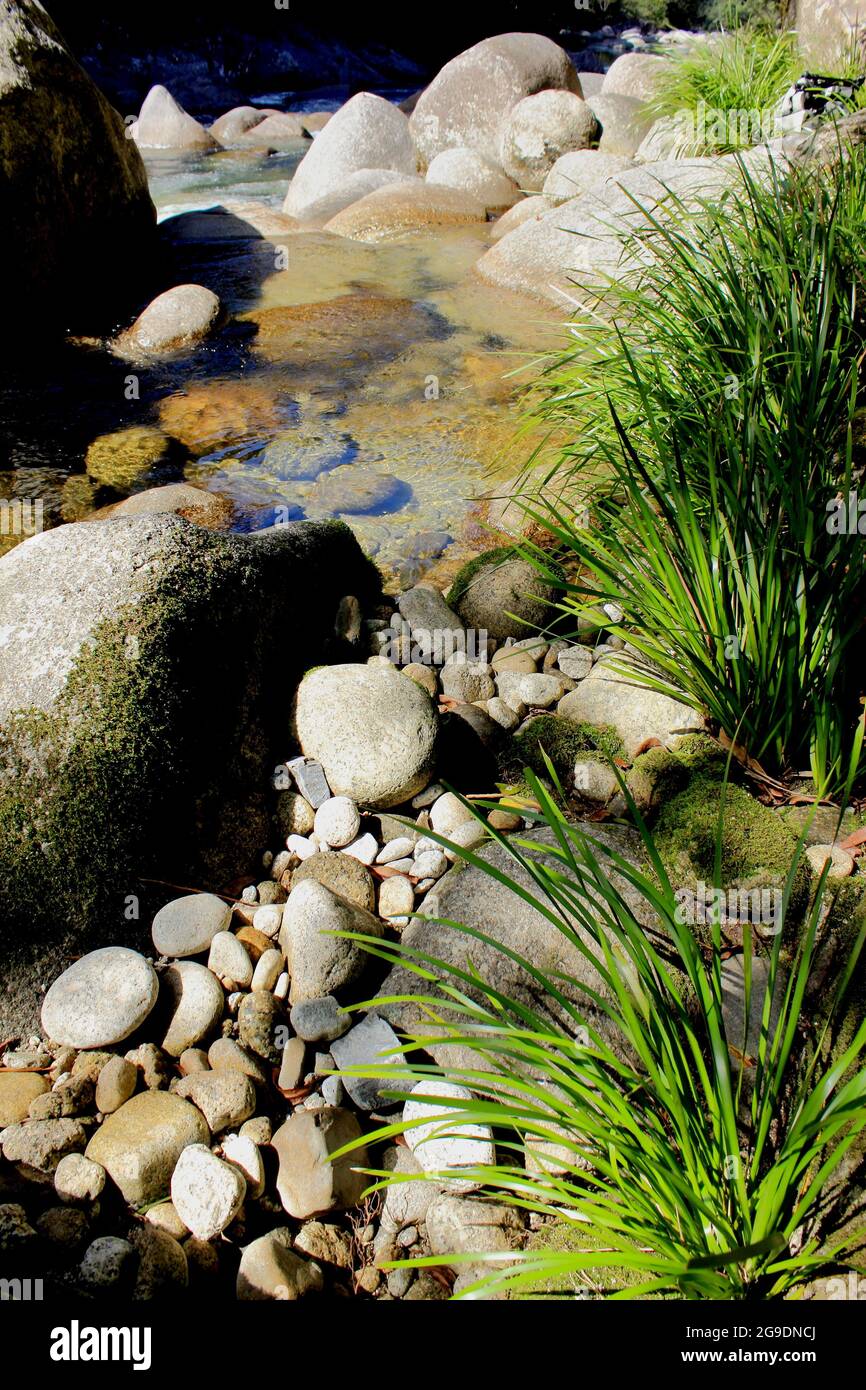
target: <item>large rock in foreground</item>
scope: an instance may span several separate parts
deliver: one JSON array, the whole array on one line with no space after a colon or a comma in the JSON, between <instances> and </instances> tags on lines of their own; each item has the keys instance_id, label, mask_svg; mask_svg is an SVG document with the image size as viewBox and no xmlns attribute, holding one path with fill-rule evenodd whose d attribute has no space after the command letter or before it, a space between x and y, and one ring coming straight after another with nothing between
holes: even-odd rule
<instances>
[{"instance_id":1,"label":"large rock in foreground","mask_svg":"<svg viewBox=\"0 0 866 1390\"><path fill-rule=\"evenodd\" d=\"M316 204L341 188L347 177L366 169L393 169L396 174L416 174L416 157L407 117L396 107L382 98L365 92L357 95L339 110L318 136L296 170L284 204L284 211L295 218L306 219Z\"/></svg>"},{"instance_id":2,"label":"large rock in foreground","mask_svg":"<svg viewBox=\"0 0 866 1390\"><path fill-rule=\"evenodd\" d=\"M662 745L674 747L684 734L703 731L706 722L696 711L667 695L640 685L640 670L633 662L621 657L604 657L594 665L588 677L560 700L558 712L566 718L596 726L614 728L622 741L627 757L632 758L649 739L657 739ZM633 668L634 676L627 674Z\"/></svg>"},{"instance_id":3,"label":"large rock in foreground","mask_svg":"<svg viewBox=\"0 0 866 1390\"><path fill-rule=\"evenodd\" d=\"M0 561L0 894L6 987L0 1012L5 1034L16 1033L17 1005L32 1008L40 991L26 976L28 964L45 984L88 945L132 944L144 877L215 888L244 871L269 840L267 787L288 737L288 701L301 672L323 657L340 599L348 592L369 599L378 579L348 529L336 523L283 526L258 538L219 535L168 515L66 525L23 542Z\"/></svg>"},{"instance_id":4,"label":"large rock in foreground","mask_svg":"<svg viewBox=\"0 0 866 1390\"><path fill-rule=\"evenodd\" d=\"M70 53L59 31L37 0L0 0L0 197L4 278L4 312L15 327L12 342L30 322L43 331L47 325L93 332L122 315L141 296L156 243L156 218L141 157L126 135L123 121Z\"/></svg>"},{"instance_id":5,"label":"large rock in foreground","mask_svg":"<svg viewBox=\"0 0 866 1390\"><path fill-rule=\"evenodd\" d=\"M481 41L446 64L419 99L410 121L416 144L425 165L446 149L468 147L497 164L500 159L500 132L503 121L521 99L547 89L564 89L582 96L578 75L567 53L551 40L539 34L507 33Z\"/></svg>"},{"instance_id":6,"label":"large rock in foreground","mask_svg":"<svg viewBox=\"0 0 866 1390\"><path fill-rule=\"evenodd\" d=\"M333 795L344 795L371 809L384 809L401 804L426 787L435 769L437 715L429 695L420 686L391 667L340 664L308 673L298 690L295 714L297 736L304 755L323 764Z\"/></svg>"}]
</instances>

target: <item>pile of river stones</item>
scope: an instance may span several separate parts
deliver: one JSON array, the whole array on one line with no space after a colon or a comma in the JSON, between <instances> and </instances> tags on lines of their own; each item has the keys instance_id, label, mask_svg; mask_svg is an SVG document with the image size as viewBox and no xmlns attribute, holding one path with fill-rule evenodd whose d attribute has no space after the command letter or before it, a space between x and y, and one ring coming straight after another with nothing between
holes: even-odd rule
<instances>
[{"instance_id":1,"label":"pile of river stones","mask_svg":"<svg viewBox=\"0 0 866 1390\"><path fill-rule=\"evenodd\" d=\"M273 773L281 841L262 851L260 874L232 899L201 891L172 898L152 919L152 957L113 944L78 959L49 986L42 1007L43 1036L4 1050L0 1076L0 1261L9 1274L33 1273L90 1297L174 1298L181 1289L248 1299L292 1299L324 1291L382 1298L439 1299L477 1277L477 1267L458 1263L446 1273L382 1268L405 1256L507 1251L526 1236L517 1213L479 1200L461 1170L495 1158L492 1131L463 1123L430 1096L469 1097L449 1080L419 1083L425 1099L393 1099L414 1084L400 1075L400 1040L383 1015L357 1006L377 995L383 963L344 933L393 941L465 850L481 850L492 829L503 835L523 828L519 800L477 813L438 780L446 724L472 738L455 741L466 791L495 796L492 784L466 787L498 740L558 705L561 711L615 648L516 637L526 619L501 603L499 566L451 608L437 589L419 584L367 620L351 596L341 604L342 636L355 642L357 660L308 672L298 689L293 720L297 746ZM651 707L629 705L655 696L619 684L614 695L622 729L647 728ZM400 1144L365 1143L364 1136L402 1114L413 1126ZM528 576L509 573L511 609L539 603ZM373 1196L365 1170L395 1170L405 1181ZM460 640L440 668L433 663L443 631ZM498 633L467 629L461 614L498 623ZM333 1161L330 1156L350 1143L359 1147ZM384 1064L394 1079L369 1076Z\"/></svg>"}]
</instances>

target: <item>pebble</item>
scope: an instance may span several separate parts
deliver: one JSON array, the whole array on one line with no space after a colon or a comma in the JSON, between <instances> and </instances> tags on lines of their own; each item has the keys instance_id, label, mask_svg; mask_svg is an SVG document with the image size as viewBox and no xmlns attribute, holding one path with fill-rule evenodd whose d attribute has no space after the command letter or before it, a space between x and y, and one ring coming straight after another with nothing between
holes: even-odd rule
<instances>
[{"instance_id":1,"label":"pebble","mask_svg":"<svg viewBox=\"0 0 866 1390\"><path fill-rule=\"evenodd\" d=\"M181 1079L175 1093L182 1098L190 1100L203 1114L211 1132L217 1134L239 1125L254 1114L256 1106L256 1095L252 1081L241 1072L225 1070L197 1074Z\"/></svg>"},{"instance_id":2,"label":"pebble","mask_svg":"<svg viewBox=\"0 0 866 1390\"><path fill-rule=\"evenodd\" d=\"M414 858L407 857L392 861L386 866L395 872L395 874L401 874L405 875L414 873Z\"/></svg>"},{"instance_id":3,"label":"pebble","mask_svg":"<svg viewBox=\"0 0 866 1390\"><path fill-rule=\"evenodd\" d=\"M332 994L303 1001L293 1006L290 1016L291 1025L298 1037L310 1043L324 1042L330 1043L344 1035L352 1025L352 1015L342 1011L336 998Z\"/></svg>"},{"instance_id":4,"label":"pebble","mask_svg":"<svg viewBox=\"0 0 866 1390\"><path fill-rule=\"evenodd\" d=\"M270 1145L272 1135L272 1122L267 1116L257 1116L243 1123L239 1132L239 1137L250 1140L258 1146Z\"/></svg>"},{"instance_id":5,"label":"pebble","mask_svg":"<svg viewBox=\"0 0 866 1390\"><path fill-rule=\"evenodd\" d=\"M505 672L520 674L532 674L537 672L538 659L527 651L510 648L504 648L494 656L491 664L494 671L498 674Z\"/></svg>"},{"instance_id":6,"label":"pebble","mask_svg":"<svg viewBox=\"0 0 866 1390\"><path fill-rule=\"evenodd\" d=\"M247 904L254 904L258 902L258 890L256 885L249 885L243 889L241 896L241 901Z\"/></svg>"},{"instance_id":7,"label":"pebble","mask_svg":"<svg viewBox=\"0 0 866 1390\"><path fill-rule=\"evenodd\" d=\"M282 971L283 959L281 950L273 948L263 954L256 965L252 976L251 987L253 991L263 990L272 992Z\"/></svg>"},{"instance_id":8,"label":"pebble","mask_svg":"<svg viewBox=\"0 0 866 1390\"><path fill-rule=\"evenodd\" d=\"M255 914L253 927L244 928L237 935L237 939L242 941L251 956L253 954L248 940L241 933L254 931L268 939L268 943L279 934L282 921L282 905L268 905L261 908Z\"/></svg>"},{"instance_id":9,"label":"pebble","mask_svg":"<svg viewBox=\"0 0 866 1390\"><path fill-rule=\"evenodd\" d=\"M413 662L403 667L402 674L411 679L429 694L431 698L435 700L439 692L439 680L436 670L419 663Z\"/></svg>"},{"instance_id":10,"label":"pebble","mask_svg":"<svg viewBox=\"0 0 866 1390\"><path fill-rule=\"evenodd\" d=\"M218 931L210 945L210 953L207 957L207 969L221 980L234 980L236 985L245 990L253 980L253 963L241 941L230 931Z\"/></svg>"},{"instance_id":11,"label":"pebble","mask_svg":"<svg viewBox=\"0 0 866 1390\"><path fill-rule=\"evenodd\" d=\"M372 834L367 833L342 849L342 854L350 856L366 866L370 866L375 862L379 848L378 842Z\"/></svg>"},{"instance_id":12,"label":"pebble","mask_svg":"<svg viewBox=\"0 0 866 1390\"><path fill-rule=\"evenodd\" d=\"M396 1035L385 1020L374 1014L369 1014L343 1037L332 1042L331 1051L337 1066L343 1071L370 1066L389 1068L403 1068L405 1064ZM346 1090L357 1107L365 1111L376 1110L382 1103L381 1093L395 1087L396 1078L344 1075L341 1079Z\"/></svg>"},{"instance_id":13,"label":"pebble","mask_svg":"<svg viewBox=\"0 0 866 1390\"><path fill-rule=\"evenodd\" d=\"M205 966L183 960L163 971L162 989L173 1005L173 1013L161 1047L170 1055L177 1058L189 1048L196 1045L217 1027L224 1012L224 995L218 980Z\"/></svg>"},{"instance_id":14,"label":"pebble","mask_svg":"<svg viewBox=\"0 0 866 1390\"><path fill-rule=\"evenodd\" d=\"M105 1169L99 1164L91 1161L79 1153L68 1153L61 1159L55 1171L54 1178L55 1191L62 1202L68 1203L85 1202L96 1202L103 1190L106 1179Z\"/></svg>"},{"instance_id":15,"label":"pebble","mask_svg":"<svg viewBox=\"0 0 866 1390\"><path fill-rule=\"evenodd\" d=\"M474 820L457 827L449 838L453 845L470 851L478 848L487 840L486 828L484 822ZM461 856L452 848L446 848L444 852L447 859L452 862L457 862Z\"/></svg>"},{"instance_id":16,"label":"pebble","mask_svg":"<svg viewBox=\"0 0 866 1390\"><path fill-rule=\"evenodd\" d=\"M438 879L445 873L448 867L448 860L442 850L437 848L436 850L429 850L417 856L415 860L415 875L420 879Z\"/></svg>"},{"instance_id":17,"label":"pebble","mask_svg":"<svg viewBox=\"0 0 866 1390\"><path fill-rule=\"evenodd\" d=\"M273 943L270 935L255 926L244 926L236 934L237 938L243 945L254 966L266 951L272 949ZM261 909L262 914L266 912L273 914L273 919L276 923L276 931L278 932L282 916L282 905L276 905Z\"/></svg>"},{"instance_id":18,"label":"pebble","mask_svg":"<svg viewBox=\"0 0 866 1390\"><path fill-rule=\"evenodd\" d=\"M288 999L290 987L290 977L287 971L283 971L280 975L273 990L274 997L280 1001L284 1001Z\"/></svg>"},{"instance_id":19,"label":"pebble","mask_svg":"<svg viewBox=\"0 0 866 1390\"><path fill-rule=\"evenodd\" d=\"M431 827L438 834L447 837L460 825L473 819L472 811L459 797L452 793L445 793L430 808Z\"/></svg>"},{"instance_id":20,"label":"pebble","mask_svg":"<svg viewBox=\"0 0 866 1390\"><path fill-rule=\"evenodd\" d=\"M343 1104L345 1093L341 1078L337 1076L328 1076L322 1083L321 1092L324 1102L329 1106L339 1107Z\"/></svg>"},{"instance_id":21,"label":"pebble","mask_svg":"<svg viewBox=\"0 0 866 1390\"><path fill-rule=\"evenodd\" d=\"M238 1168L218 1158L204 1145L190 1145L180 1155L171 1180L171 1198L178 1215L196 1238L208 1242L224 1231L238 1215L246 1194L246 1180Z\"/></svg>"},{"instance_id":22,"label":"pebble","mask_svg":"<svg viewBox=\"0 0 866 1390\"><path fill-rule=\"evenodd\" d=\"M284 835L295 834L306 836L313 830L316 812L308 800L298 792L285 792L278 797L277 818ZM279 877L276 873L276 860L272 869L272 876Z\"/></svg>"},{"instance_id":23,"label":"pebble","mask_svg":"<svg viewBox=\"0 0 866 1390\"><path fill-rule=\"evenodd\" d=\"M137 1259L135 1249L129 1241L117 1236L102 1236L93 1241L85 1252L78 1269L78 1279L85 1290L97 1296L114 1295L127 1291L133 1281Z\"/></svg>"},{"instance_id":24,"label":"pebble","mask_svg":"<svg viewBox=\"0 0 866 1390\"><path fill-rule=\"evenodd\" d=\"M30 1223L25 1210L19 1203L5 1203L0 1205L0 1255L9 1257L29 1254L28 1247L37 1242L37 1233Z\"/></svg>"},{"instance_id":25,"label":"pebble","mask_svg":"<svg viewBox=\"0 0 866 1390\"><path fill-rule=\"evenodd\" d=\"M304 1076L304 1069L306 1053L306 1043L299 1037L295 1037L286 1042L283 1052L277 1086L282 1091L296 1091L300 1086Z\"/></svg>"},{"instance_id":26,"label":"pebble","mask_svg":"<svg viewBox=\"0 0 866 1390\"><path fill-rule=\"evenodd\" d=\"M336 849L345 847L357 838L360 827L360 817L357 806L349 797L339 796L326 801L316 812L314 829L318 839Z\"/></svg>"},{"instance_id":27,"label":"pebble","mask_svg":"<svg viewBox=\"0 0 866 1390\"><path fill-rule=\"evenodd\" d=\"M430 785L423 791L412 798L411 805L414 810L425 810L435 802L446 790L442 784L437 782Z\"/></svg>"},{"instance_id":28,"label":"pebble","mask_svg":"<svg viewBox=\"0 0 866 1390\"><path fill-rule=\"evenodd\" d=\"M836 845L812 845L807 847L805 852L806 858L817 876L823 872L826 862L831 861L827 876L827 882L837 881L848 877L854 870L854 859L847 851Z\"/></svg>"},{"instance_id":29,"label":"pebble","mask_svg":"<svg viewBox=\"0 0 866 1390\"><path fill-rule=\"evenodd\" d=\"M169 901L155 916L152 927L152 938L159 955L177 959L202 954L209 949L213 937L228 927L231 917L231 906L214 895L204 893L190 895Z\"/></svg>"},{"instance_id":30,"label":"pebble","mask_svg":"<svg viewBox=\"0 0 866 1390\"><path fill-rule=\"evenodd\" d=\"M147 1019L158 998L158 981L152 966L138 953L123 947L108 947L87 954L73 964L51 985L42 1004L41 1021L46 1035L55 1042L82 1049L112 1045L128 1037Z\"/></svg>"},{"instance_id":31,"label":"pebble","mask_svg":"<svg viewBox=\"0 0 866 1390\"><path fill-rule=\"evenodd\" d=\"M253 1081L264 1085L269 1080L267 1070L260 1060L252 1055L231 1038L224 1037L215 1040L208 1051L207 1060L210 1068L215 1072L235 1072L248 1077Z\"/></svg>"},{"instance_id":32,"label":"pebble","mask_svg":"<svg viewBox=\"0 0 866 1390\"><path fill-rule=\"evenodd\" d=\"M312 880L366 911L373 911L375 906L375 886L368 868L356 859L343 853L329 852L319 853L304 863L296 872L293 878L292 898L303 883ZM292 915L292 909L289 905L284 912L284 922Z\"/></svg>"},{"instance_id":33,"label":"pebble","mask_svg":"<svg viewBox=\"0 0 866 1390\"><path fill-rule=\"evenodd\" d=\"M376 862L380 864L387 865L397 860L413 857L415 840L404 836L389 841L377 855Z\"/></svg>"},{"instance_id":34,"label":"pebble","mask_svg":"<svg viewBox=\"0 0 866 1390\"><path fill-rule=\"evenodd\" d=\"M189 1230L177 1212L172 1201L164 1201L148 1209L144 1219L156 1228L165 1232L176 1240L184 1240L189 1234Z\"/></svg>"},{"instance_id":35,"label":"pebble","mask_svg":"<svg viewBox=\"0 0 866 1390\"><path fill-rule=\"evenodd\" d=\"M380 916L386 920L407 919L414 909L415 890L409 877L395 875L384 880L380 886L378 910Z\"/></svg>"},{"instance_id":36,"label":"pebble","mask_svg":"<svg viewBox=\"0 0 866 1390\"><path fill-rule=\"evenodd\" d=\"M381 1283L382 1277L380 1270L372 1266L367 1266L360 1273L357 1278L358 1287L365 1292L371 1294L375 1293L378 1289Z\"/></svg>"},{"instance_id":37,"label":"pebble","mask_svg":"<svg viewBox=\"0 0 866 1390\"><path fill-rule=\"evenodd\" d=\"M318 810L332 795L324 770L320 763L303 757L299 757L289 762L287 767L300 793L314 810Z\"/></svg>"},{"instance_id":38,"label":"pebble","mask_svg":"<svg viewBox=\"0 0 866 1390\"><path fill-rule=\"evenodd\" d=\"M369 964L369 955L356 940L350 939L349 934L378 938L384 933L380 920L315 880L306 880L294 888L285 912L281 940L291 978L290 997L293 1003L331 993L338 993L361 980ZM352 860L344 859L345 864L355 864Z\"/></svg>"},{"instance_id":39,"label":"pebble","mask_svg":"<svg viewBox=\"0 0 866 1390\"><path fill-rule=\"evenodd\" d=\"M387 1275L387 1283L388 1291L394 1299L403 1298L411 1286L414 1276L414 1271L407 1268L401 1268L390 1271Z\"/></svg>"},{"instance_id":40,"label":"pebble","mask_svg":"<svg viewBox=\"0 0 866 1390\"><path fill-rule=\"evenodd\" d=\"M415 885L415 894L419 897L424 895L434 886L437 880L432 878L426 878L418 881Z\"/></svg>"},{"instance_id":41,"label":"pebble","mask_svg":"<svg viewBox=\"0 0 866 1390\"><path fill-rule=\"evenodd\" d=\"M168 1083L171 1072L170 1064L164 1052L153 1043L145 1043L125 1054L125 1060L135 1066L140 1073L145 1085L149 1089L159 1089Z\"/></svg>"},{"instance_id":42,"label":"pebble","mask_svg":"<svg viewBox=\"0 0 866 1390\"><path fill-rule=\"evenodd\" d=\"M320 1293L324 1284L322 1273L317 1264L300 1256L292 1249L293 1235L288 1228L278 1228L257 1239L243 1249L237 1276L236 1297L242 1301L294 1301L306 1295Z\"/></svg>"},{"instance_id":43,"label":"pebble","mask_svg":"<svg viewBox=\"0 0 866 1390\"><path fill-rule=\"evenodd\" d=\"M488 700L496 695L496 686L492 667L484 663L466 663L448 664L442 669L440 677L443 694L448 698L468 703L479 700Z\"/></svg>"},{"instance_id":44,"label":"pebble","mask_svg":"<svg viewBox=\"0 0 866 1390\"><path fill-rule=\"evenodd\" d=\"M445 1080L430 1078L417 1083L404 1106L403 1117L406 1141L415 1158L427 1172L491 1165L496 1162L492 1131L489 1126L465 1122L462 1109L414 1098L424 1096L471 1102L472 1094L463 1087ZM456 1179L448 1184L464 1191L478 1185L477 1179Z\"/></svg>"},{"instance_id":45,"label":"pebble","mask_svg":"<svg viewBox=\"0 0 866 1390\"><path fill-rule=\"evenodd\" d=\"M22 1122L28 1118L31 1102L49 1090L49 1083L44 1076L23 1072L0 1072L0 1129Z\"/></svg>"},{"instance_id":46,"label":"pebble","mask_svg":"<svg viewBox=\"0 0 866 1390\"><path fill-rule=\"evenodd\" d=\"M318 1110L298 1110L274 1134L272 1144L279 1158L277 1189L284 1208L294 1219L303 1220L329 1212L353 1207L358 1204L369 1180L360 1170L370 1165L364 1145L333 1159L336 1152L361 1137L360 1127L354 1114L348 1110L328 1107Z\"/></svg>"},{"instance_id":47,"label":"pebble","mask_svg":"<svg viewBox=\"0 0 866 1390\"><path fill-rule=\"evenodd\" d=\"M103 1123L90 1140L84 1156L103 1167L131 1206L148 1205L166 1196L175 1165L183 1149L191 1143L205 1144L209 1138L208 1126L199 1110L181 1097L164 1091L147 1091L135 1096Z\"/></svg>"},{"instance_id":48,"label":"pebble","mask_svg":"<svg viewBox=\"0 0 866 1390\"><path fill-rule=\"evenodd\" d=\"M521 828L523 824L522 817L508 811L494 810L488 815L488 824L494 829L502 833L512 832Z\"/></svg>"},{"instance_id":49,"label":"pebble","mask_svg":"<svg viewBox=\"0 0 866 1390\"><path fill-rule=\"evenodd\" d=\"M274 1064L280 1060L280 1051L275 1044L275 1033L282 1020L282 1014L278 1004L270 994L260 991L243 996L238 1011L239 1034L241 1043L252 1050L255 1054Z\"/></svg>"},{"instance_id":50,"label":"pebble","mask_svg":"<svg viewBox=\"0 0 866 1390\"><path fill-rule=\"evenodd\" d=\"M210 1064L207 1051L197 1048L188 1048L181 1055L179 1059L179 1067L182 1075L189 1075L210 1070Z\"/></svg>"},{"instance_id":51,"label":"pebble","mask_svg":"<svg viewBox=\"0 0 866 1390\"><path fill-rule=\"evenodd\" d=\"M258 1147L252 1139L238 1134L231 1134L224 1137L222 1144L222 1151L225 1161L238 1168L245 1179L248 1197L252 1200L257 1200L265 1190L265 1171L263 1159Z\"/></svg>"},{"instance_id":52,"label":"pebble","mask_svg":"<svg viewBox=\"0 0 866 1390\"><path fill-rule=\"evenodd\" d=\"M131 1097L136 1088L138 1080L138 1068L124 1057L114 1056L100 1071L96 1086L95 1098L97 1110L104 1114L113 1113Z\"/></svg>"},{"instance_id":53,"label":"pebble","mask_svg":"<svg viewBox=\"0 0 866 1390\"><path fill-rule=\"evenodd\" d=\"M409 1225L401 1230L396 1237L396 1243L402 1248L407 1249L413 1245L418 1239L418 1229L413 1225Z\"/></svg>"},{"instance_id":54,"label":"pebble","mask_svg":"<svg viewBox=\"0 0 866 1390\"><path fill-rule=\"evenodd\" d=\"M351 1270L353 1262L352 1240L348 1233L338 1227L317 1221L309 1221L303 1226L294 1241L294 1248L321 1264L327 1265L340 1269Z\"/></svg>"},{"instance_id":55,"label":"pebble","mask_svg":"<svg viewBox=\"0 0 866 1390\"><path fill-rule=\"evenodd\" d=\"M131 1297L133 1302L147 1302L157 1299L166 1302L177 1297L180 1292L187 1289L189 1281L188 1263L184 1248L166 1232L145 1223L135 1228L130 1234L130 1241L138 1255L138 1264Z\"/></svg>"},{"instance_id":56,"label":"pebble","mask_svg":"<svg viewBox=\"0 0 866 1390\"><path fill-rule=\"evenodd\" d=\"M272 877L278 884L284 873L291 868L292 862L292 855L287 849L279 852L274 858L272 862ZM304 836L310 833L313 824L312 818L309 827L303 832L294 827L290 833Z\"/></svg>"},{"instance_id":57,"label":"pebble","mask_svg":"<svg viewBox=\"0 0 866 1390\"><path fill-rule=\"evenodd\" d=\"M490 717L510 734L516 729L520 721L511 706L501 699L499 695L495 695L492 699L488 699L487 706L487 711Z\"/></svg>"},{"instance_id":58,"label":"pebble","mask_svg":"<svg viewBox=\"0 0 866 1390\"><path fill-rule=\"evenodd\" d=\"M593 657L591 648L584 646L573 646L560 651L557 660L558 667L566 676L579 681L587 677L593 666Z\"/></svg>"},{"instance_id":59,"label":"pebble","mask_svg":"<svg viewBox=\"0 0 866 1390\"><path fill-rule=\"evenodd\" d=\"M67 1153L83 1151L87 1140L87 1132L79 1120L70 1118L31 1120L5 1128L0 1137L3 1155L7 1162L16 1164L24 1176L40 1176L52 1179L61 1160Z\"/></svg>"}]
</instances>

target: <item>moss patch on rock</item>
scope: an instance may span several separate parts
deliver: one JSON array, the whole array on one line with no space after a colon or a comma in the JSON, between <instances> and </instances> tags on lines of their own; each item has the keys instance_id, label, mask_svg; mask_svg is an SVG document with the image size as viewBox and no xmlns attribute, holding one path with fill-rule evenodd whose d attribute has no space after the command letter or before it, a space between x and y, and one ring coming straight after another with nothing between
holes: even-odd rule
<instances>
[{"instance_id":1,"label":"moss patch on rock","mask_svg":"<svg viewBox=\"0 0 866 1390\"><path fill-rule=\"evenodd\" d=\"M564 787L569 788L573 779L574 764L578 758L595 755L601 760L621 758L623 751L621 742L614 730L585 724L554 715L539 715L512 738L500 761L500 772L505 780L521 781L527 767L542 779L549 779L549 772L545 760L546 753Z\"/></svg>"},{"instance_id":2,"label":"moss patch on rock","mask_svg":"<svg viewBox=\"0 0 866 1390\"><path fill-rule=\"evenodd\" d=\"M704 773L692 777L687 786L662 807L655 826L655 844L675 887L702 882L714 885L716 842L721 815L723 829L720 871L722 889L783 888L797 849L797 839L773 811L763 806L744 789ZM797 916L807 904L811 877L807 863L799 863L789 909Z\"/></svg>"},{"instance_id":3,"label":"moss patch on rock","mask_svg":"<svg viewBox=\"0 0 866 1390\"><path fill-rule=\"evenodd\" d=\"M521 1299L544 1297L548 1298L605 1297L629 1288L634 1288L646 1282L646 1273L621 1266L598 1265L564 1274L558 1277L539 1278L536 1286L512 1296ZM604 1232L586 1223L561 1219L546 1224L531 1236L526 1249L533 1253L548 1252L562 1255L610 1251L612 1246ZM657 1298L677 1298L676 1294L646 1295Z\"/></svg>"}]
</instances>

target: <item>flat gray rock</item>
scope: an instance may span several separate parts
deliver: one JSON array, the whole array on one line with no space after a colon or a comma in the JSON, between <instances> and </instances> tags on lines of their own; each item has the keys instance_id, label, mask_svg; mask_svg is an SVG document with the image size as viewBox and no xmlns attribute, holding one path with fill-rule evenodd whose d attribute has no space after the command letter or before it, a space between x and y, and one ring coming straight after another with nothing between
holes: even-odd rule
<instances>
[{"instance_id":1,"label":"flat gray rock","mask_svg":"<svg viewBox=\"0 0 866 1390\"><path fill-rule=\"evenodd\" d=\"M155 947L160 954L175 959L199 955L208 951L215 936L227 929L231 919L231 907L215 895L202 893L190 895L170 901L154 916L152 935Z\"/></svg>"}]
</instances>

